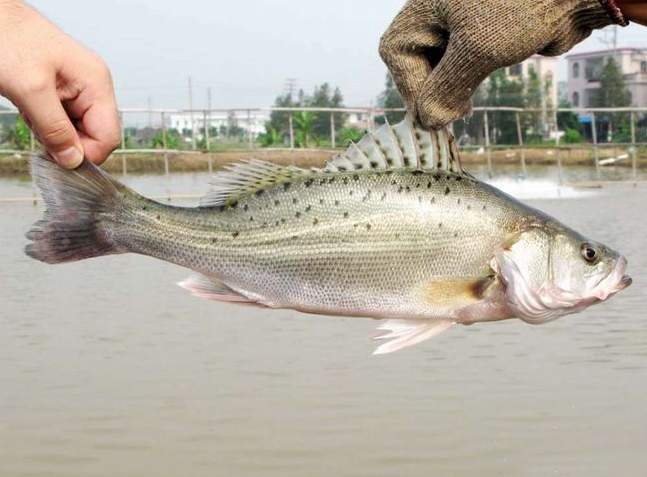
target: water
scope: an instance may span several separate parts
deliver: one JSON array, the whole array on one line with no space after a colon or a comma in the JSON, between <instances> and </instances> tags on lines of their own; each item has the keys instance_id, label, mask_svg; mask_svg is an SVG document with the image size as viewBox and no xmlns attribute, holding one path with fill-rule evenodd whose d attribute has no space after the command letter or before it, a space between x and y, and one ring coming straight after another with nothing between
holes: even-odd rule
<instances>
[{"instance_id":1,"label":"water","mask_svg":"<svg viewBox=\"0 0 647 477\"><path fill-rule=\"evenodd\" d=\"M41 208L26 204L0 205L0 476L258 476L403 476L407 475L476 476L644 476L647 465L647 322L645 318L647 265L645 249L647 188L620 185L590 190L557 187L553 170L537 170L527 183L496 176L493 182L522 191L532 204L628 255L634 285L607 303L538 328L515 321L455 328L434 340L388 357L371 357L375 324L369 320L307 316L288 311L265 311L200 301L173 284L187 275L177 267L139 256L120 256L55 267L34 263L22 254L24 232L40 216ZM127 182L143 193L198 193L205 188L205 175L186 174L163 177L130 177ZM0 197L29 196L31 183L0 179Z\"/></svg>"}]
</instances>

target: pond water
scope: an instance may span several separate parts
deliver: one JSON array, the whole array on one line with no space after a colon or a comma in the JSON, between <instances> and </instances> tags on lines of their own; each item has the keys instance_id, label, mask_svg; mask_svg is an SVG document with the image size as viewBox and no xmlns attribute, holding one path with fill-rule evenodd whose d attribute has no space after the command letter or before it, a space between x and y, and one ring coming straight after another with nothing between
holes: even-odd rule
<instances>
[{"instance_id":1,"label":"pond water","mask_svg":"<svg viewBox=\"0 0 647 477\"><path fill-rule=\"evenodd\" d=\"M137 256L119 256L54 267L43 265L23 256L24 233L41 214L41 205L0 203L0 476L281 476L393 476L420 475L461 476L644 476L647 468L647 292L647 252L647 187L627 184L588 190L559 185L554 169L531 169L528 180L520 181L513 170L502 171L492 181L579 230L626 254L635 285L606 303L538 328L515 321L455 328L440 337L394 355L372 358L374 326L371 320L318 317L291 312L250 309L198 300L175 285L187 272L172 265ZM125 181L143 194L198 194L207 189L205 173L168 176L131 176ZM0 179L0 197L30 196L30 181ZM589 170L568 170L566 182L593 178Z\"/></svg>"}]
</instances>

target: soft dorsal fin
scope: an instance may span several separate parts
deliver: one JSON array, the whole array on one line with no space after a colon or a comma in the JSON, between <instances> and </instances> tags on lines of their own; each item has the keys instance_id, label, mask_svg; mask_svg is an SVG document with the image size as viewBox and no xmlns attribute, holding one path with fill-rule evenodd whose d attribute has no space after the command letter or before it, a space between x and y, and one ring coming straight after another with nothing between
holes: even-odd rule
<instances>
[{"instance_id":1,"label":"soft dorsal fin","mask_svg":"<svg viewBox=\"0 0 647 477\"><path fill-rule=\"evenodd\" d=\"M227 166L224 171L216 174L210 183L211 187L210 191L202 198L200 203L201 207L222 206L236 201L245 196L274 185L288 182L316 173L296 167L286 167L255 159L249 160Z\"/></svg>"},{"instance_id":2,"label":"soft dorsal fin","mask_svg":"<svg viewBox=\"0 0 647 477\"><path fill-rule=\"evenodd\" d=\"M438 131L426 131L416 127L408 118L393 127L387 123L373 133L368 132L359 143L351 145L348 150L327 164L325 170L329 172L339 172L363 170L443 170L459 173L464 172L453 136L446 128Z\"/></svg>"},{"instance_id":3,"label":"soft dorsal fin","mask_svg":"<svg viewBox=\"0 0 647 477\"><path fill-rule=\"evenodd\" d=\"M465 173L461 166L460 159L452 134L445 129L430 132L417 128L408 118L393 127L387 123L372 133L368 133L357 143L352 143L344 153L331 161L322 169L307 170L295 167L286 167L254 159L227 166L224 171L215 175L211 183L211 189L201 201L201 207L221 206L234 203L244 197L277 184L284 184L317 174L362 171L407 170L427 171L432 170L445 170L460 174Z\"/></svg>"}]
</instances>

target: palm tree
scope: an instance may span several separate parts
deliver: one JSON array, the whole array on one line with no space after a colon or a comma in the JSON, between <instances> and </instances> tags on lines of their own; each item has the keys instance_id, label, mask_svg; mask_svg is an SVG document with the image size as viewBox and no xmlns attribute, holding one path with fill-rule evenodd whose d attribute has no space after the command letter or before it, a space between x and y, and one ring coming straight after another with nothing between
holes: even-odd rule
<instances>
[{"instance_id":1,"label":"palm tree","mask_svg":"<svg viewBox=\"0 0 647 477\"><path fill-rule=\"evenodd\" d=\"M294 116L294 123L296 127L296 135L300 143L303 147L308 148L312 133L313 127L313 123L316 117L316 113L309 111L301 111Z\"/></svg>"}]
</instances>

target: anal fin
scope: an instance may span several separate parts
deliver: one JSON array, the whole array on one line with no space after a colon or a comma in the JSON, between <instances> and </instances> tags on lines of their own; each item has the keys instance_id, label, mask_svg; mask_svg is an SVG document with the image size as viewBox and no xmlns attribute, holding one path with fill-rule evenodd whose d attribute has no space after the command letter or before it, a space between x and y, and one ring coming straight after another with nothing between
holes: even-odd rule
<instances>
[{"instance_id":1,"label":"anal fin","mask_svg":"<svg viewBox=\"0 0 647 477\"><path fill-rule=\"evenodd\" d=\"M220 280L197 273L195 273L186 279L178 283L179 286L189 291L194 296L212 301L232 303L264 307L263 305L253 301L229 287Z\"/></svg>"},{"instance_id":2,"label":"anal fin","mask_svg":"<svg viewBox=\"0 0 647 477\"><path fill-rule=\"evenodd\" d=\"M446 331L456 323L449 320L440 319L422 320L406 320L392 319L390 320L385 320L378 330L387 332L374 338L376 340L390 340L377 348L373 354L378 355L388 354L414 345L439 335Z\"/></svg>"}]
</instances>

